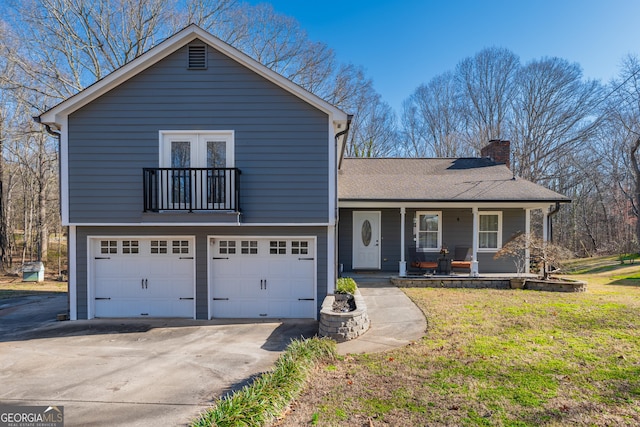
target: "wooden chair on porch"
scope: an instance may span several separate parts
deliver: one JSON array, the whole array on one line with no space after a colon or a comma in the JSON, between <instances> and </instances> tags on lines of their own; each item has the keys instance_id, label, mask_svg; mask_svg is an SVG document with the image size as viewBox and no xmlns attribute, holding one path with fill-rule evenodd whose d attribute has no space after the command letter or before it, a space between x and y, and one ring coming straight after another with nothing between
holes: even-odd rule
<instances>
[{"instance_id":1,"label":"wooden chair on porch","mask_svg":"<svg viewBox=\"0 0 640 427\"><path fill-rule=\"evenodd\" d=\"M472 258L472 251L470 247L466 246L456 246L453 259L451 263L452 269L462 269L471 270Z\"/></svg>"},{"instance_id":2,"label":"wooden chair on porch","mask_svg":"<svg viewBox=\"0 0 640 427\"><path fill-rule=\"evenodd\" d=\"M409 260L408 264L410 268L409 272L413 271L417 271L421 273L432 272L436 270L438 266L437 260L430 260L426 257L431 256L424 252L417 251L415 246L410 246L407 251L408 259Z\"/></svg>"}]
</instances>

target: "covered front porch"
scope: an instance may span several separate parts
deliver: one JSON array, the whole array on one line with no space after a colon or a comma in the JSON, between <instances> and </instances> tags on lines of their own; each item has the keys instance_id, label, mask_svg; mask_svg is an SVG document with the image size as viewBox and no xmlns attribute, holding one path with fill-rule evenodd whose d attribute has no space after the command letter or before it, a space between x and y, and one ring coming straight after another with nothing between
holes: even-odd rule
<instances>
[{"instance_id":1,"label":"covered front porch","mask_svg":"<svg viewBox=\"0 0 640 427\"><path fill-rule=\"evenodd\" d=\"M342 202L340 211L338 256L342 274L369 272L389 273L401 277L430 275L464 277L478 277L490 274L506 274L512 276L518 273L531 273L528 261L524 272L518 272L514 263L508 259L494 259L494 256L507 241L519 233L531 233L533 212L539 211L542 224L542 233L545 240L550 238L550 218L558 209L557 204L543 203L453 203L449 202L433 203L403 203L379 202L375 205L359 202ZM441 268L443 259L449 268Z\"/></svg>"}]
</instances>

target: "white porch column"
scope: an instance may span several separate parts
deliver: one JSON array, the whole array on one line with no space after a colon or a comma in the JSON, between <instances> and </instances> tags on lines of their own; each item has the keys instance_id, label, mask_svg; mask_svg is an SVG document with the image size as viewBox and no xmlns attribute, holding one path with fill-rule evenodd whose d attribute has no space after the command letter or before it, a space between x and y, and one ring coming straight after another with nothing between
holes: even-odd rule
<instances>
[{"instance_id":1,"label":"white porch column","mask_svg":"<svg viewBox=\"0 0 640 427\"><path fill-rule=\"evenodd\" d=\"M543 229L542 234L543 242L549 241L548 240L548 209L544 210L543 211L543 223L542 225Z\"/></svg>"},{"instance_id":2,"label":"white porch column","mask_svg":"<svg viewBox=\"0 0 640 427\"><path fill-rule=\"evenodd\" d=\"M528 239L530 235L531 231L531 209L525 209L525 233ZM524 273L530 273L530 251L528 247L525 249L525 260Z\"/></svg>"},{"instance_id":3,"label":"white porch column","mask_svg":"<svg viewBox=\"0 0 640 427\"><path fill-rule=\"evenodd\" d=\"M401 234L400 238L401 252L401 258L399 264L399 277L406 277L406 273L405 246L405 226L406 210L405 206L400 208L401 220Z\"/></svg>"},{"instance_id":4,"label":"white porch column","mask_svg":"<svg viewBox=\"0 0 640 427\"><path fill-rule=\"evenodd\" d=\"M472 260L470 272L470 277L477 277L479 274L478 262L479 230L479 219L478 210L477 206L472 208L473 224L473 235L472 240L473 244L472 253Z\"/></svg>"}]
</instances>

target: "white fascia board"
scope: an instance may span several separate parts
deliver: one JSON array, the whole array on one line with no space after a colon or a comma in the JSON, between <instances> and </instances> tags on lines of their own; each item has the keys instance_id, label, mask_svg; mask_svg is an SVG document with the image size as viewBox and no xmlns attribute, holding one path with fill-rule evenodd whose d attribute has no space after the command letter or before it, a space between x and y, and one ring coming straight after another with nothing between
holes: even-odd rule
<instances>
[{"instance_id":1,"label":"white fascia board","mask_svg":"<svg viewBox=\"0 0 640 427\"><path fill-rule=\"evenodd\" d=\"M469 202L395 202L339 201L339 208L357 208L370 209L393 208L399 209L403 207L406 208L431 209L450 208L480 208L484 209L507 208L534 209L547 209L551 206L550 202L529 202L525 203L521 202L479 202L475 203Z\"/></svg>"},{"instance_id":2,"label":"white fascia board","mask_svg":"<svg viewBox=\"0 0 640 427\"><path fill-rule=\"evenodd\" d=\"M62 118L92 101L132 77L153 65L195 39L201 40L228 57L329 115L330 122L346 122L347 114L319 97L311 93L228 44L194 24L192 24L151 49L132 61L126 64L77 94L72 96L51 109L43 113L39 118L42 123L53 125L59 128Z\"/></svg>"}]
</instances>

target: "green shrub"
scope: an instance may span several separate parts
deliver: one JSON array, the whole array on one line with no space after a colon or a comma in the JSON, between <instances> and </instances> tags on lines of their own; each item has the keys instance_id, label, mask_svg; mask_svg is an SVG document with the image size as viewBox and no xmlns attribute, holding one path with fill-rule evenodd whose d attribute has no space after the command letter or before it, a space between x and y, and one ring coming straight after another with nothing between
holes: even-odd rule
<instances>
[{"instance_id":1,"label":"green shrub","mask_svg":"<svg viewBox=\"0 0 640 427\"><path fill-rule=\"evenodd\" d=\"M192 427L216 426L221 427L250 426L263 426L271 424L295 398L299 396L314 367L318 362L326 360L333 360L337 357L335 341L324 338L313 338L306 340L294 340L276 362L273 370L261 375L249 385L244 387L240 390L219 400L197 420L193 422Z\"/></svg>"},{"instance_id":2,"label":"green shrub","mask_svg":"<svg viewBox=\"0 0 640 427\"><path fill-rule=\"evenodd\" d=\"M340 278L337 280L335 293L343 294L345 293L354 294L357 288L356 282L351 278L346 277L344 278Z\"/></svg>"}]
</instances>

